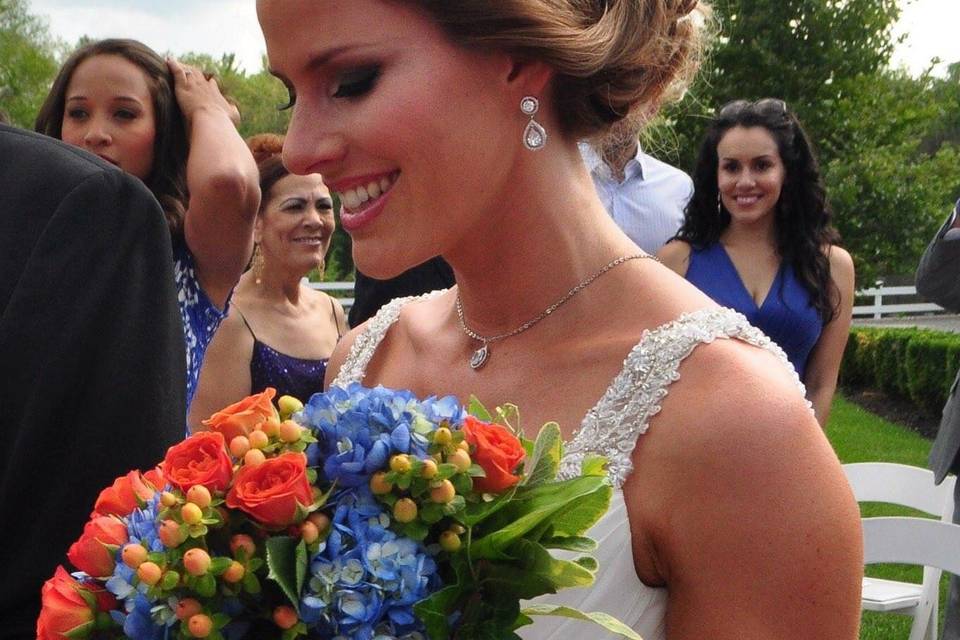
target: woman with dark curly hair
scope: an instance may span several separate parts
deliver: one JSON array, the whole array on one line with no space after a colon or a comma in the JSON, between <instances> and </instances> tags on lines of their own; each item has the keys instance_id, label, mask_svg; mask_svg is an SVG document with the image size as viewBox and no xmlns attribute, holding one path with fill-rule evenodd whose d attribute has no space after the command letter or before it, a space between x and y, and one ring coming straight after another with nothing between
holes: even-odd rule
<instances>
[{"instance_id":1,"label":"woman with dark curly hair","mask_svg":"<svg viewBox=\"0 0 960 640\"><path fill-rule=\"evenodd\" d=\"M237 109L224 98L216 82L194 67L171 60L165 60L144 44L130 39L106 39L83 46L72 54L62 66L35 122L35 130L86 150L145 182L164 210L173 243L174 269L186 342L188 407L192 398L207 345L226 313L230 295L249 259L252 248L252 229L260 198L256 164L235 127L240 118Z\"/></svg>"},{"instance_id":2,"label":"woman with dark curly hair","mask_svg":"<svg viewBox=\"0 0 960 640\"><path fill-rule=\"evenodd\" d=\"M782 100L770 98L754 102L739 100L722 107L705 136L694 173L694 194L685 212L685 221L675 240L658 253L663 262L721 304L739 311L783 348L802 381L821 426L826 425L852 315L854 268L850 255L838 246L839 236L831 225L831 214L813 147L798 120Z\"/></svg>"}]
</instances>

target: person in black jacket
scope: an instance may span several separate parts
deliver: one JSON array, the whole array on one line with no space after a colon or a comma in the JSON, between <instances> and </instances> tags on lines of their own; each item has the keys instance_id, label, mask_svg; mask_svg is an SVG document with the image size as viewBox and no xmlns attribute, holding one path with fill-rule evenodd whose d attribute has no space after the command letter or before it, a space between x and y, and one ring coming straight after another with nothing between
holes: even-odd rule
<instances>
[{"instance_id":1,"label":"person in black jacket","mask_svg":"<svg viewBox=\"0 0 960 640\"><path fill-rule=\"evenodd\" d=\"M356 327L375 315L381 307L395 298L419 295L439 289L448 289L456 283L452 268L444 259L438 256L410 269L391 279L379 280L366 275L358 270L355 271L354 302L349 311L348 318L350 327Z\"/></svg>"},{"instance_id":2,"label":"person in black jacket","mask_svg":"<svg viewBox=\"0 0 960 640\"><path fill-rule=\"evenodd\" d=\"M184 338L173 280L171 242L162 210L142 182L86 152L36 134L0 124L0 414L4 436L0 462L0 639L34 638L42 585L66 559L67 547L79 537L100 491L131 469L148 470L161 461L168 446L182 438L185 407Z\"/></svg>"}]
</instances>

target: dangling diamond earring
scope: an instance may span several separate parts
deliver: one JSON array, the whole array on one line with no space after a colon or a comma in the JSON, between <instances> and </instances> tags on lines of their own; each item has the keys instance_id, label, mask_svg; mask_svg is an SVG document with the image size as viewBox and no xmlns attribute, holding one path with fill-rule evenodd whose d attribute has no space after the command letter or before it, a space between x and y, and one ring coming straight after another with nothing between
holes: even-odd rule
<instances>
[{"instance_id":1,"label":"dangling diamond earring","mask_svg":"<svg viewBox=\"0 0 960 640\"><path fill-rule=\"evenodd\" d=\"M538 99L532 96L526 96L521 101L520 106L521 112L531 118L523 133L523 144L528 150L535 151L541 150L545 146L548 136L543 126L534 119L534 115L539 111L539 103Z\"/></svg>"}]
</instances>

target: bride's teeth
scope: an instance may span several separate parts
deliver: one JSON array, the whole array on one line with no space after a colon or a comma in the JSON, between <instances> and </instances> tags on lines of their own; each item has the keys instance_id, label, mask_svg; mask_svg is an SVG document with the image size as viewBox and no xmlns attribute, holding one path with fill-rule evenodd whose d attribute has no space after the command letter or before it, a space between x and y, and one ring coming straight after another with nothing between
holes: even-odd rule
<instances>
[{"instance_id":1,"label":"bride's teeth","mask_svg":"<svg viewBox=\"0 0 960 640\"><path fill-rule=\"evenodd\" d=\"M357 207L362 203L356 191L354 190L347 190L343 195L343 204L348 208L352 209Z\"/></svg>"},{"instance_id":2,"label":"bride's teeth","mask_svg":"<svg viewBox=\"0 0 960 640\"><path fill-rule=\"evenodd\" d=\"M385 193L390 189L391 183L387 176L380 179L379 185L381 193Z\"/></svg>"},{"instance_id":3,"label":"bride's teeth","mask_svg":"<svg viewBox=\"0 0 960 640\"><path fill-rule=\"evenodd\" d=\"M366 202L370 200L370 196L367 191L363 186L359 186L361 187L357 187L356 191L361 202L361 203Z\"/></svg>"},{"instance_id":4,"label":"bride's teeth","mask_svg":"<svg viewBox=\"0 0 960 640\"><path fill-rule=\"evenodd\" d=\"M380 187L377 182L371 182L366 186L366 190L370 198L374 199L380 196L382 192Z\"/></svg>"}]
</instances>

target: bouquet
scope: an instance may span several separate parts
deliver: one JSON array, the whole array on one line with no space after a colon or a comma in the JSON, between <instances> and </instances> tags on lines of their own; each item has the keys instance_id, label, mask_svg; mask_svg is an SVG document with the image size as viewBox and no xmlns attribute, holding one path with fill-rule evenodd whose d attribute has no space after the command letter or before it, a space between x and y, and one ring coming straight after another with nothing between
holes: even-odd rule
<instances>
[{"instance_id":1,"label":"bouquet","mask_svg":"<svg viewBox=\"0 0 960 640\"><path fill-rule=\"evenodd\" d=\"M558 425L545 424L534 441L522 437L516 407L498 408L493 416L474 399L466 409L451 397L419 400L409 392L355 385L314 395L306 405L286 395L273 404L274 389L246 398L203 421L208 428L173 446L156 469L130 472L101 493L83 533L66 555L78 572L69 573L61 566L43 588L37 638L131 638L135 640L202 638L349 638L370 639L519 638L514 631L532 621L530 615L562 615L591 621L625 637L640 637L610 616L543 604L521 608L521 601L564 588L590 586L598 566L589 554L568 561L550 554L554 548L588 553L596 544L584 534L607 510L612 491L601 458L585 460L580 476L560 481L556 477L563 450Z\"/></svg>"}]
</instances>

